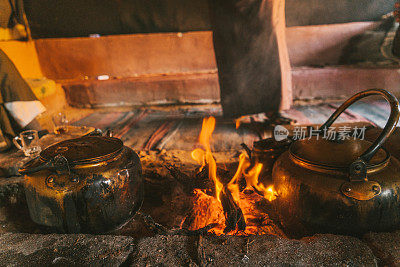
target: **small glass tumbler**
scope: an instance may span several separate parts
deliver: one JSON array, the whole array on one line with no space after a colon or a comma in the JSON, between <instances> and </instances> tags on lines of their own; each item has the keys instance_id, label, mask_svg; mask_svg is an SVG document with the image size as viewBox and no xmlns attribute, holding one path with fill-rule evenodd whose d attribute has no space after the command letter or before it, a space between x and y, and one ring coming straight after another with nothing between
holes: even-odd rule
<instances>
[{"instance_id":1,"label":"small glass tumbler","mask_svg":"<svg viewBox=\"0 0 400 267\"><path fill-rule=\"evenodd\" d=\"M54 125L54 133L57 134L64 134L68 132L68 123L69 123L65 114L61 112L56 114L52 116L52 118Z\"/></svg>"},{"instance_id":2,"label":"small glass tumbler","mask_svg":"<svg viewBox=\"0 0 400 267\"><path fill-rule=\"evenodd\" d=\"M39 142L38 131L34 130L28 130L20 133L20 135L15 137L13 141L16 147L24 152L25 156L33 158L38 157L41 151L41 148Z\"/></svg>"}]
</instances>

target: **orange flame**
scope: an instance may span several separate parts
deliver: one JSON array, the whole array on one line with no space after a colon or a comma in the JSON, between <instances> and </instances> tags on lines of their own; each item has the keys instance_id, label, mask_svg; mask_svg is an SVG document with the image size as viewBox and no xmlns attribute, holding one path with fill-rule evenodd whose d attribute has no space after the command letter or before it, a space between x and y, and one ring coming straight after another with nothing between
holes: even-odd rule
<instances>
[{"instance_id":1,"label":"orange flame","mask_svg":"<svg viewBox=\"0 0 400 267\"><path fill-rule=\"evenodd\" d=\"M241 124L241 122L240 118L239 118L235 120L235 125L236 129L240 129L239 128Z\"/></svg>"},{"instance_id":2,"label":"orange flame","mask_svg":"<svg viewBox=\"0 0 400 267\"><path fill-rule=\"evenodd\" d=\"M256 190L264 196L269 202L277 198L273 186L266 187L258 181L263 165L260 163L255 164L255 166L248 170L251 165L250 159L248 158L247 154L243 152L239 157L239 164L235 174L226 187L231 193L234 200L240 207L241 205L239 183L239 178L244 177L246 181L246 188ZM224 187L223 183L220 180L217 175L217 167L216 162L212 154L210 142L211 142L212 134L215 128L216 121L214 117L207 117L209 118L204 118L199 138L199 142L203 147L205 149L197 148L191 152L191 156L201 166L200 170L207 165L209 172L209 178L213 181L215 186L216 197L220 203L220 194ZM240 125L240 120L237 121L237 126Z\"/></svg>"},{"instance_id":3,"label":"orange flame","mask_svg":"<svg viewBox=\"0 0 400 267\"><path fill-rule=\"evenodd\" d=\"M247 119L248 121L249 117L247 116L242 116L240 117L236 119L235 118L235 123L236 129L239 129L240 125L241 127L242 122L246 120Z\"/></svg>"},{"instance_id":4,"label":"orange flame","mask_svg":"<svg viewBox=\"0 0 400 267\"><path fill-rule=\"evenodd\" d=\"M212 136L212 134L215 128L216 121L214 117L203 118L202 128L200 133L199 140L200 144L203 145L206 151L211 151L210 141Z\"/></svg>"},{"instance_id":5,"label":"orange flame","mask_svg":"<svg viewBox=\"0 0 400 267\"><path fill-rule=\"evenodd\" d=\"M252 169L247 172L243 172L243 174L246 180L246 184L248 189L254 189L261 193L262 193L263 197L267 199L268 201L272 201L276 199L276 193L274 189L273 185L266 187L261 183L259 181L259 176L262 170L263 164L259 163L257 163ZM247 166L246 170L250 165L250 161L247 156L247 155L243 153L240 155L245 159L243 159L246 163L242 165Z\"/></svg>"},{"instance_id":6,"label":"orange flame","mask_svg":"<svg viewBox=\"0 0 400 267\"><path fill-rule=\"evenodd\" d=\"M205 158L205 151L203 149L199 148L198 148L194 150L193 150L191 154L192 159L194 159L200 166L201 164L200 172L205 165L206 165Z\"/></svg>"},{"instance_id":7,"label":"orange flame","mask_svg":"<svg viewBox=\"0 0 400 267\"><path fill-rule=\"evenodd\" d=\"M259 163L255 164L256 165L247 171L251 164L250 160L244 151L239 157L239 165L235 175L229 183L228 185L228 189L234 188L233 185L237 183L242 174L245 178L246 182L246 189L254 189L261 193L267 200L272 201L276 199L276 194L274 190L273 185L266 187L261 183L259 181L259 176L263 168L263 164ZM237 188L233 190L238 190Z\"/></svg>"},{"instance_id":8,"label":"orange flame","mask_svg":"<svg viewBox=\"0 0 400 267\"><path fill-rule=\"evenodd\" d=\"M209 117L203 119L202 127L199 138L199 143L203 146L205 150L198 148L192 151L191 155L194 160L198 162L201 166L200 171L206 165L208 165L209 174L209 178L214 182L216 194L217 199L220 201L220 193L223 188L223 184L219 180L217 176L217 169L216 162L212 154L211 149L210 141L212 136L212 134L215 128L216 121L214 117Z\"/></svg>"}]
</instances>

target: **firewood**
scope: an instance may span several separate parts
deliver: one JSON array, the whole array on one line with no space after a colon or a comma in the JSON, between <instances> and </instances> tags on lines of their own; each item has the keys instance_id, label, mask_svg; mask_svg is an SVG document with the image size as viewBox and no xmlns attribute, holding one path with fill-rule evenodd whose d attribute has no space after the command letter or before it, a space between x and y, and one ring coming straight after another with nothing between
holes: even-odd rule
<instances>
[{"instance_id":1,"label":"firewood","mask_svg":"<svg viewBox=\"0 0 400 267\"><path fill-rule=\"evenodd\" d=\"M208 191L205 193L211 194L215 194L215 187L212 180L209 177L209 171L208 166L204 166L201 170L196 170L195 179L195 184L194 182L195 189L204 189Z\"/></svg>"},{"instance_id":2,"label":"firewood","mask_svg":"<svg viewBox=\"0 0 400 267\"><path fill-rule=\"evenodd\" d=\"M185 192L189 194L195 189L203 189L208 190L207 194L215 196L215 186L211 180L208 176L208 166L203 167L201 171L197 171L194 179L188 175L180 171L177 167L170 164L163 164L168 169L170 173L176 180L179 183L185 188ZM246 229L246 223L242 211L238 205L234 200L231 193L225 184L223 189L220 193L220 198L222 207L224 212L225 220L225 227L224 232L226 233L234 230L243 231ZM230 171L218 167L217 172L219 177L224 181L229 181L230 177ZM191 222L190 220L191 216L188 216L184 224L189 226Z\"/></svg>"},{"instance_id":3,"label":"firewood","mask_svg":"<svg viewBox=\"0 0 400 267\"><path fill-rule=\"evenodd\" d=\"M214 187L213 182L209 179L208 174L208 167L206 166L200 171L196 170L194 177L188 175L179 170L177 167L171 164L164 164L164 167L167 168L170 173L175 180L184 187L185 192L189 194L195 189L202 189L206 190L206 193L210 195L214 194Z\"/></svg>"},{"instance_id":4,"label":"firewood","mask_svg":"<svg viewBox=\"0 0 400 267\"><path fill-rule=\"evenodd\" d=\"M246 229L246 223L242 211L238 205L234 200L230 191L225 187L224 187L220 194L220 198L222 206L224 211L225 219L225 226L224 233L227 233L234 230L243 231Z\"/></svg>"},{"instance_id":5,"label":"firewood","mask_svg":"<svg viewBox=\"0 0 400 267\"><path fill-rule=\"evenodd\" d=\"M192 178L181 171L175 166L171 164L165 163L164 166L169 171L172 176L177 182L183 186L184 190L187 194L190 194L193 190L194 187Z\"/></svg>"}]
</instances>

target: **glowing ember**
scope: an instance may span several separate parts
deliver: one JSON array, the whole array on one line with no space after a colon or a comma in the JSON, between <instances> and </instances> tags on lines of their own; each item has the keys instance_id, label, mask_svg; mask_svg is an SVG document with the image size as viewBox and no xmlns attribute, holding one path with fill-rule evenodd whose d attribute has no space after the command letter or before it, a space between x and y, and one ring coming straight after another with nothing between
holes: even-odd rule
<instances>
[{"instance_id":1,"label":"glowing ember","mask_svg":"<svg viewBox=\"0 0 400 267\"><path fill-rule=\"evenodd\" d=\"M181 227L191 230L195 230L206 227L211 224L216 224L218 225L208 232L218 235L226 234L224 231L226 218L225 220L224 212L220 203L215 197L208 195L199 189L194 189L194 195L193 212L182 222ZM263 197L255 193L249 194L239 192L241 207L243 211L247 226L245 231L237 232L233 231L228 234L243 235L251 235L274 234L284 237L284 233L278 228L275 225L266 213L256 208L258 203L263 201Z\"/></svg>"},{"instance_id":2,"label":"glowing ember","mask_svg":"<svg viewBox=\"0 0 400 267\"><path fill-rule=\"evenodd\" d=\"M195 190L195 195L194 212L191 219L186 218L185 222L190 225L189 228L194 229L198 229L204 227L208 224L217 223L218 227L213 228L212 232L219 234L227 231L240 230L245 230L243 234L251 234L271 232L270 226L264 222L268 221L263 214L254 210L255 202L262 200L262 196L269 201L273 201L277 196L272 186L266 187L258 181L263 165L257 162L253 167L249 158L246 153L242 153L239 157L239 164L235 174L231 180L225 185L217 175L217 165L212 153L210 144L216 121L214 117L208 117L203 120L202 129L199 138L199 142L203 148L198 148L192 151L191 157L201 166L199 171L202 171L204 167L208 167L208 176L213 181L215 188L215 196L217 200L200 190ZM246 182L246 187L241 190L239 183L243 177ZM252 223L257 221L265 221L258 224Z\"/></svg>"}]
</instances>

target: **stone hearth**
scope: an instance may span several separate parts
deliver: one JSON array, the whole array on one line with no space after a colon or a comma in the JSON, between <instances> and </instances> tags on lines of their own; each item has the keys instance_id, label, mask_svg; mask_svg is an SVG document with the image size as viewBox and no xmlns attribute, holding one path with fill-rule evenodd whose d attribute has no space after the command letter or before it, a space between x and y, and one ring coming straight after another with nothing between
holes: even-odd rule
<instances>
[{"instance_id":1,"label":"stone hearth","mask_svg":"<svg viewBox=\"0 0 400 267\"><path fill-rule=\"evenodd\" d=\"M105 235L67 234L55 234L36 225L30 220L24 195L21 177L0 178L0 262L13 266L38 265L57 265L72 266L76 265L151 266L215 266L232 265L239 266L311 265L372 266L376 265L395 266L400 264L400 231L392 233L370 233L360 237L356 237L322 234L300 239L290 239L276 230L276 234L252 236L216 236L208 233L196 234L174 230L178 228L190 205L191 199L163 165L171 162L186 173L195 168L188 151L164 151L139 151L144 170L146 197L141 212L149 215L157 222L166 227L168 231L160 234L153 232L139 215L121 229ZM219 152L214 155L220 163L232 162L238 156L233 152ZM271 223L272 230L279 226Z\"/></svg>"}]
</instances>

